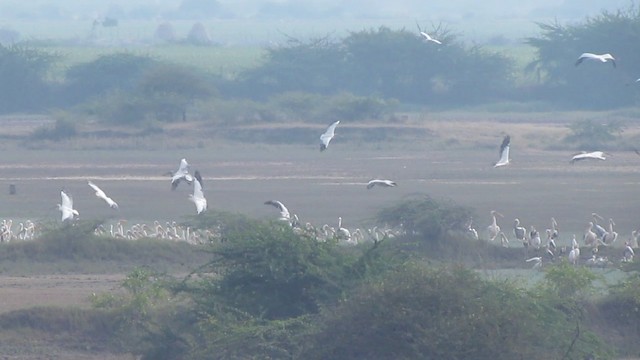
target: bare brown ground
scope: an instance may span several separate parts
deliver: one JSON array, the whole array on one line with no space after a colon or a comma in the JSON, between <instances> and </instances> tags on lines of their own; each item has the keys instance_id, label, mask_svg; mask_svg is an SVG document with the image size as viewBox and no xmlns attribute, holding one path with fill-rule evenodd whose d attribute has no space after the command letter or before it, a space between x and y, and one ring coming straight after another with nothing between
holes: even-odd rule
<instances>
[{"instance_id":1,"label":"bare brown ground","mask_svg":"<svg viewBox=\"0 0 640 360\"><path fill-rule=\"evenodd\" d=\"M475 225L482 234L489 222L489 210L498 210L506 216L498 222L508 232L515 217L540 229L546 228L552 215L559 221L562 236L560 245L569 245L572 232L580 236L593 211L614 219L623 240L639 225L637 196L640 183L640 160L633 152L617 152L606 161L568 165L573 151L551 151L546 148L567 134L566 123L549 113L549 122L529 114L532 120L515 123L510 113L478 119L477 115L451 113L410 120L405 126L428 129L433 138L406 138L381 143L352 142L337 129L337 135L326 152L318 153L316 136L305 145L238 144L214 138L200 138L196 147L192 139L199 135L179 124L169 131L185 131L177 138L72 140L43 149L29 150L4 142L0 146L5 153L0 170L0 219L11 218L17 222L27 218L41 222L59 222L59 213L53 206L59 202L59 189L70 191L83 218L128 219L129 223L179 220L194 213L193 204L188 201L189 188L182 186L171 193L168 178L161 174L176 167L180 158L185 157L205 178L204 185L210 208L243 213L258 218L274 218L277 214L262 202L271 199L281 200L305 222L334 224L340 215L349 228L368 226L378 210L418 193L449 199L476 210ZM123 274L93 275L41 275L26 277L0 276L0 313L36 306L71 306L88 307L90 294L116 290ZM0 346L0 359L131 359L111 354L94 353L89 349L70 351L42 339L42 346L20 347L27 354L6 353L7 346ZM512 135L512 165L495 170L491 164L497 159L497 147L504 133ZM85 179L93 179L121 205L116 213L92 196ZM399 184L397 188L365 190L365 182L374 177L394 179ZM4 134L23 135L30 131L22 125ZM6 191L8 184L17 184L18 194L9 196ZM638 134L638 127L629 126L624 135ZM42 120L36 117L31 124L42 124ZM206 127L197 130L206 135Z\"/></svg>"}]
</instances>

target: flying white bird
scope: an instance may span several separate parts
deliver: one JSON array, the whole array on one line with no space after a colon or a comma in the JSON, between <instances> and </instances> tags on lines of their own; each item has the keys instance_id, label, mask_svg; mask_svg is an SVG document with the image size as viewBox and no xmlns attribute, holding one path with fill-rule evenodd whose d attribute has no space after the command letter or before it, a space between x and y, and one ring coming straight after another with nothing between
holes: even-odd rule
<instances>
[{"instance_id":1,"label":"flying white bird","mask_svg":"<svg viewBox=\"0 0 640 360\"><path fill-rule=\"evenodd\" d=\"M386 187L394 187L398 185L393 181L384 179L374 179L369 181L367 185L367 189L370 189L377 185L379 186Z\"/></svg>"},{"instance_id":2,"label":"flying white bird","mask_svg":"<svg viewBox=\"0 0 640 360\"><path fill-rule=\"evenodd\" d=\"M174 190L176 189L181 180L186 180L190 185L193 181L193 176L189 172L189 165L186 160L186 159L182 158L178 170L173 173L169 173L172 175L171 184L171 189Z\"/></svg>"},{"instance_id":3,"label":"flying white bird","mask_svg":"<svg viewBox=\"0 0 640 360\"><path fill-rule=\"evenodd\" d=\"M62 199L61 204L58 204L58 207L62 214L61 220L64 221L68 220L70 221L74 219L74 216L79 216L79 212L73 208L73 199L69 196L63 191L61 191L61 197Z\"/></svg>"},{"instance_id":4,"label":"flying white bird","mask_svg":"<svg viewBox=\"0 0 640 360\"><path fill-rule=\"evenodd\" d=\"M542 262L543 258L541 257L533 257L526 260L524 261L529 262L534 262L534 264L532 268L535 269L539 268L542 266Z\"/></svg>"},{"instance_id":5,"label":"flying white bird","mask_svg":"<svg viewBox=\"0 0 640 360\"><path fill-rule=\"evenodd\" d=\"M195 179L193 180L194 186L193 194L189 194L189 199L195 203L197 214L199 214L206 210L207 210L207 201L204 195L202 185L202 177L197 169L194 174Z\"/></svg>"},{"instance_id":6,"label":"flying white bird","mask_svg":"<svg viewBox=\"0 0 640 360\"><path fill-rule=\"evenodd\" d=\"M104 193L105 192L92 182L88 180L88 185L95 191L95 195L99 198L103 199L110 207L114 209L118 209L118 204Z\"/></svg>"},{"instance_id":7,"label":"flying white bird","mask_svg":"<svg viewBox=\"0 0 640 360\"><path fill-rule=\"evenodd\" d=\"M510 161L509 156L510 140L510 136L506 135L504 138L500 147L500 152L499 150L500 157L498 161L494 165L494 167L499 167L503 166L508 165Z\"/></svg>"},{"instance_id":8,"label":"flying white bird","mask_svg":"<svg viewBox=\"0 0 640 360\"><path fill-rule=\"evenodd\" d=\"M321 142L320 147L320 151L322 151L326 150L330 142L335 135L335 130L336 126L341 122L338 120L331 124L327 129L320 137Z\"/></svg>"},{"instance_id":9,"label":"flying white bird","mask_svg":"<svg viewBox=\"0 0 640 360\"><path fill-rule=\"evenodd\" d=\"M426 42L427 41L432 42L441 45L442 43L442 42L432 37L427 33L423 31L420 31L420 34Z\"/></svg>"},{"instance_id":10,"label":"flying white bird","mask_svg":"<svg viewBox=\"0 0 640 360\"><path fill-rule=\"evenodd\" d=\"M583 151L573 156L570 162L572 164L573 164L578 161L591 159L592 160L606 160L606 157L604 156L604 152L600 151L596 151L590 152Z\"/></svg>"},{"instance_id":11,"label":"flying white bird","mask_svg":"<svg viewBox=\"0 0 640 360\"><path fill-rule=\"evenodd\" d=\"M585 59L590 60L594 60L599 61L605 63L610 60L612 64L616 68L615 58L610 54L609 53L603 54L583 53L577 60L575 64L575 66L577 66L581 64Z\"/></svg>"},{"instance_id":12,"label":"flying white bird","mask_svg":"<svg viewBox=\"0 0 640 360\"><path fill-rule=\"evenodd\" d=\"M286 206L281 202L277 200L269 200L264 203L265 205L269 205L273 206L279 210L280 212L280 216L279 220L286 221L290 221L290 214Z\"/></svg>"}]
</instances>

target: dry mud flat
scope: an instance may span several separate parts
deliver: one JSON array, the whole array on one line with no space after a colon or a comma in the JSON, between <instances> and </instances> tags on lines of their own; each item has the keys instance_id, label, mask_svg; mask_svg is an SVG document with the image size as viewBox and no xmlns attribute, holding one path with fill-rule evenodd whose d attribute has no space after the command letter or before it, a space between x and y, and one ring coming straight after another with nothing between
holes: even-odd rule
<instances>
[{"instance_id":1,"label":"dry mud flat","mask_svg":"<svg viewBox=\"0 0 640 360\"><path fill-rule=\"evenodd\" d=\"M88 275L78 274L68 275L49 275L15 276L0 276L0 313L39 306L73 307L90 308L90 297L93 293L98 294L105 292L119 291L121 281L126 277L122 274L92 274Z\"/></svg>"},{"instance_id":2,"label":"dry mud flat","mask_svg":"<svg viewBox=\"0 0 640 360\"><path fill-rule=\"evenodd\" d=\"M12 311L42 306L90 308L90 294L117 291L125 275L121 274L72 274L68 275L0 276L0 314ZM92 360L96 359L111 360L126 360L134 359L133 355L113 354L109 353L71 341L67 344L61 343L59 338L54 338L49 334L33 331L23 335L20 331L0 332L0 360L11 359L29 360L38 359Z\"/></svg>"}]
</instances>

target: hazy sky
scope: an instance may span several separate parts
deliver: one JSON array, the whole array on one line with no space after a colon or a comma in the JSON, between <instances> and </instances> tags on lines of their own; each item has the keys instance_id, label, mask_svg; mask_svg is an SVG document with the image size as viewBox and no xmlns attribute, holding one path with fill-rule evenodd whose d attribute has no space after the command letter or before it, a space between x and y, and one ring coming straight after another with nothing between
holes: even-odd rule
<instances>
[{"instance_id":1,"label":"hazy sky","mask_svg":"<svg viewBox=\"0 0 640 360\"><path fill-rule=\"evenodd\" d=\"M50 36L61 32L56 29L41 29L28 23L43 20L65 22L84 31L93 20L109 16L117 18L122 23L148 20L156 25L163 21L201 21L213 31L221 29L215 22L225 21L226 33L230 35L255 24L260 24L253 31L274 32L267 41L272 41L282 31L295 34L354 31L381 26L414 29L417 21L427 28L431 25L443 24L473 41L500 36L514 38L537 35L535 22L548 22L557 20L568 23L584 20L586 16L595 15L604 9L612 11L630 6L630 0L394 0L217 0L219 5L208 13L200 11L184 11L184 5L190 3L196 7L210 5L216 1L209 0L122 0L0 0L0 28L9 28L17 30L25 37L41 37L40 32ZM245 34L244 39L249 40L261 38L260 34ZM220 43L232 43L244 40L220 38ZM142 37L145 31L141 30L135 35Z\"/></svg>"}]
</instances>

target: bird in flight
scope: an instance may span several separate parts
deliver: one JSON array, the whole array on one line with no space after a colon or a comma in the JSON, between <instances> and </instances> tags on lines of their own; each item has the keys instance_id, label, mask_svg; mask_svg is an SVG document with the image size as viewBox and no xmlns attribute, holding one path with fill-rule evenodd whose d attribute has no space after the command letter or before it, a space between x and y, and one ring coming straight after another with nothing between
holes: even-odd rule
<instances>
[{"instance_id":1,"label":"bird in flight","mask_svg":"<svg viewBox=\"0 0 640 360\"><path fill-rule=\"evenodd\" d=\"M320 151L322 151L326 150L330 142L335 135L335 130L336 126L341 122L338 120L331 124L327 129L320 137L321 142L320 147Z\"/></svg>"},{"instance_id":2,"label":"bird in flight","mask_svg":"<svg viewBox=\"0 0 640 360\"><path fill-rule=\"evenodd\" d=\"M432 37L427 33L423 31L420 31L420 34L425 41L430 42L441 45L442 43L442 42Z\"/></svg>"},{"instance_id":3,"label":"bird in flight","mask_svg":"<svg viewBox=\"0 0 640 360\"><path fill-rule=\"evenodd\" d=\"M171 181L171 190L175 190L180 182L180 181L184 180L190 184L193 182L193 176L189 172L189 165L186 160L186 159L182 158L179 167L177 171L173 173L168 173L172 176Z\"/></svg>"},{"instance_id":4,"label":"bird in flight","mask_svg":"<svg viewBox=\"0 0 640 360\"><path fill-rule=\"evenodd\" d=\"M510 163L509 155L510 143L510 136L506 135L503 140L499 151L500 157L498 161L494 165L494 167L499 167L507 165Z\"/></svg>"},{"instance_id":5,"label":"bird in flight","mask_svg":"<svg viewBox=\"0 0 640 360\"><path fill-rule=\"evenodd\" d=\"M604 156L604 152L600 151L596 151L590 152L583 151L573 156L570 162L572 164L573 164L578 161L587 160L589 159L594 160L606 160L606 157Z\"/></svg>"},{"instance_id":6,"label":"bird in flight","mask_svg":"<svg viewBox=\"0 0 640 360\"><path fill-rule=\"evenodd\" d=\"M104 193L105 192L91 181L88 181L88 185L95 191L95 195L99 198L103 199L110 207L114 209L118 209L118 204Z\"/></svg>"},{"instance_id":7,"label":"bird in flight","mask_svg":"<svg viewBox=\"0 0 640 360\"><path fill-rule=\"evenodd\" d=\"M616 65L615 59L612 55L608 53L599 55L600 54L587 53L583 53L577 60L575 64L575 66L577 66L581 64L584 60L592 60L599 61L605 63L609 61L611 61L612 64L615 69Z\"/></svg>"},{"instance_id":8,"label":"bird in flight","mask_svg":"<svg viewBox=\"0 0 640 360\"><path fill-rule=\"evenodd\" d=\"M279 220L286 221L290 221L290 214L286 206L281 202L277 200L269 200L264 203L266 205L270 205L276 208L280 211L280 216Z\"/></svg>"},{"instance_id":9,"label":"bird in flight","mask_svg":"<svg viewBox=\"0 0 640 360\"><path fill-rule=\"evenodd\" d=\"M79 212L73 208L73 199L63 191L61 191L61 200L62 198L61 204L58 204L58 207L62 214L61 220L64 222L68 220L71 221L74 219L74 216L79 216Z\"/></svg>"},{"instance_id":10,"label":"bird in flight","mask_svg":"<svg viewBox=\"0 0 640 360\"><path fill-rule=\"evenodd\" d=\"M370 189L377 185L383 187L394 187L398 185L393 181L384 179L374 179L369 181L367 185L367 189Z\"/></svg>"},{"instance_id":11,"label":"bird in flight","mask_svg":"<svg viewBox=\"0 0 640 360\"><path fill-rule=\"evenodd\" d=\"M200 214L206 210L207 210L207 201L204 195L203 191L202 182L202 178L200 173L197 169L194 174L194 178L193 182L194 186L193 194L189 194L189 199L195 203L197 214Z\"/></svg>"}]
</instances>

